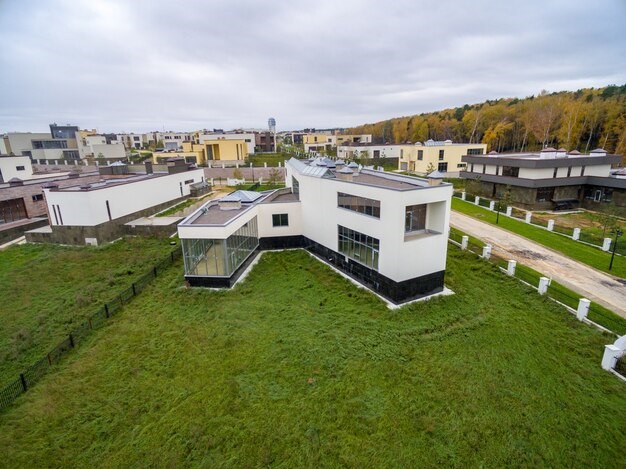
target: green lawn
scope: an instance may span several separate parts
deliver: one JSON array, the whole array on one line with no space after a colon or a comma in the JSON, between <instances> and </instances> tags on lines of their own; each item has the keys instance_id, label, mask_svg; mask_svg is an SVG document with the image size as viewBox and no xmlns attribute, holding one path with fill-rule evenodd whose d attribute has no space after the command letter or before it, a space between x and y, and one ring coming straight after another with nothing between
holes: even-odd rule
<instances>
[{"instance_id":1,"label":"green lawn","mask_svg":"<svg viewBox=\"0 0 626 469\"><path fill-rule=\"evenodd\" d=\"M182 266L178 262L50 374L0 416L0 445L6 467L67 466L338 467L560 466L615 467L623 464L626 402L625 384L599 368L603 347L613 339L577 322L563 309L495 270L494 266L451 247L446 284L457 294L391 311L374 296L356 287L302 251L266 253L245 282L229 292L182 288Z\"/></svg>"},{"instance_id":2,"label":"green lawn","mask_svg":"<svg viewBox=\"0 0 626 469\"><path fill-rule=\"evenodd\" d=\"M274 154L270 153L265 154L251 155L248 156L248 163L252 162L254 167L263 167L266 162L268 167L278 167L278 163L281 163L281 166L284 166L284 161L290 159L292 155L285 153L278 153Z\"/></svg>"},{"instance_id":3,"label":"green lawn","mask_svg":"<svg viewBox=\"0 0 626 469\"><path fill-rule=\"evenodd\" d=\"M101 305L129 286L172 249L168 240L140 238L128 238L102 247L65 247L53 245L30 244L13 246L0 252L0 297L2 301L0 308L0 387L15 379L22 371L43 356L74 328L94 312Z\"/></svg>"},{"instance_id":4,"label":"green lawn","mask_svg":"<svg viewBox=\"0 0 626 469\"><path fill-rule=\"evenodd\" d=\"M573 240L558 234L549 232L521 221L499 214L499 227L516 233L538 243L562 253L571 258L595 268L601 271L609 273L608 268L611 254ZM479 219L487 223L496 224L497 212L492 212L487 209L477 206L470 202L454 197L452 201L452 209ZM610 274L626 279L626 258L616 255Z\"/></svg>"}]
</instances>

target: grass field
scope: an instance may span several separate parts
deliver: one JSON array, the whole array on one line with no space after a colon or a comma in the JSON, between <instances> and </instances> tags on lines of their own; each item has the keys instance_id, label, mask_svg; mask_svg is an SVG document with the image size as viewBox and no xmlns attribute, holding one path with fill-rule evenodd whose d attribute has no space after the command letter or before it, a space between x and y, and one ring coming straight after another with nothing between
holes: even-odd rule
<instances>
[{"instance_id":1,"label":"grass field","mask_svg":"<svg viewBox=\"0 0 626 469\"><path fill-rule=\"evenodd\" d=\"M263 167L266 162L268 167L278 167L278 163L281 163L281 166L284 166L284 161L290 159L292 155L285 153L266 153L268 154L249 155L247 159L249 163L252 162L254 167Z\"/></svg>"},{"instance_id":2,"label":"grass field","mask_svg":"<svg viewBox=\"0 0 626 469\"><path fill-rule=\"evenodd\" d=\"M27 367L46 353L73 329L105 302L109 300L143 274L159 259L165 256L172 248L167 240L140 238L128 238L103 247L70 247L30 244L14 246L0 252L0 322L0 386L15 378Z\"/></svg>"},{"instance_id":3,"label":"grass field","mask_svg":"<svg viewBox=\"0 0 626 469\"><path fill-rule=\"evenodd\" d=\"M623 464L626 402L625 384L599 367L604 345L613 339L579 323L561 308L499 272L492 265L451 248L446 282L457 294L391 311L371 294L354 286L302 251L266 253L245 282L229 292L182 288L181 264L171 268L68 359L0 416L0 445L3 449L2 464L8 467L43 466L85 466L320 467L551 466L614 467Z\"/></svg>"},{"instance_id":4,"label":"grass field","mask_svg":"<svg viewBox=\"0 0 626 469\"><path fill-rule=\"evenodd\" d=\"M611 254L604 252L599 249L572 240L559 234L553 233L518 220L499 214L499 227L513 232L566 255L571 258L595 268L601 271L609 273L608 267L610 262ZM496 224L496 213L454 197L452 201L452 209L479 219L487 223ZM626 258L616 256L610 274L626 279Z\"/></svg>"}]
</instances>

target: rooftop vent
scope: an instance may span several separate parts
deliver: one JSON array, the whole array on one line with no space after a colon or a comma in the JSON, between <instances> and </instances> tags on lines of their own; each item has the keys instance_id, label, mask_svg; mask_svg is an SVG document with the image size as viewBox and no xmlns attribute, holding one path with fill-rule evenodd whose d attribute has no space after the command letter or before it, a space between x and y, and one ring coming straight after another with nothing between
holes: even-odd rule
<instances>
[{"instance_id":1,"label":"rooftop vent","mask_svg":"<svg viewBox=\"0 0 626 469\"><path fill-rule=\"evenodd\" d=\"M343 166L343 168L336 171L335 173L338 178L338 179L346 181L353 181L353 177L354 175L352 170L348 167Z\"/></svg>"},{"instance_id":2,"label":"rooftop vent","mask_svg":"<svg viewBox=\"0 0 626 469\"><path fill-rule=\"evenodd\" d=\"M599 148L591 151L590 154L592 156L606 156L607 152L606 150Z\"/></svg>"},{"instance_id":3,"label":"rooftop vent","mask_svg":"<svg viewBox=\"0 0 626 469\"><path fill-rule=\"evenodd\" d=\"M20 179L16 177L12 178L8 181L10 187L19 186L23 186L23 181Z\"/></svg>"},{"instance_id":4,"label":"rooftop vent","mask_svg":"<svg viewBox=\"0 0 626 469\"><path fill-rule=\"evenodd\" d=\"M438 171L434 171L427 175L428 181L430 186L437 186L441 184L441 183L444 178L444 174Z\"/></svg>"},{"instance_id":5,"label":"rooftop vent","mask_svg":"<svg viewBox=\"0 0 626 469\"><path fill-rule=\"evenodd\" d=\"M487 154L489 155L498 155L498 152L494 150L492 150L492 151Z\"/></svg>"},{"instance_id":6,"label":"rooftop vent","mask_svg":"<svg viewBox=\"0 0 626 469\"><path fill-rule=\"evenodd\" d=\"M581 155L581 154L578 150L574 150L568 153L571 155Z\"/></svg>"},{"instance_id":7,"label":"rooftop vent","mask_svg":"<svg viewBox=\"0 0 626 469\"><path fill-rule=\"evenodd\" d=\"M58 189L59 185L53 182L48 182L41 185L43 186L40 187L47 189Z\"/></svg>"}]
</instances>

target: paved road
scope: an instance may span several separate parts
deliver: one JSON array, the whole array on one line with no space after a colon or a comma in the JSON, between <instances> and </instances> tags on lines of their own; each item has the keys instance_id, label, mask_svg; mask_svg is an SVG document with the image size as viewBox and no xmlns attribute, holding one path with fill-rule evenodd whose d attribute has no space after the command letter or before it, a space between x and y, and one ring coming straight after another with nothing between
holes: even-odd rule
<instances>
[{"instance_id":1,"label":"paved road","mask_svg":"<svg viewBox=\"0 0 626 469\"><path fill-rule=\"evenodd\" d=\"M606 307L626 318L626 282L621 283L616 278L587 266L525 238L462 214L452 211L450 225L493 245L492 253L506 259L513 259L542 273L593 301Z\"/></svg>"}]
</instances>

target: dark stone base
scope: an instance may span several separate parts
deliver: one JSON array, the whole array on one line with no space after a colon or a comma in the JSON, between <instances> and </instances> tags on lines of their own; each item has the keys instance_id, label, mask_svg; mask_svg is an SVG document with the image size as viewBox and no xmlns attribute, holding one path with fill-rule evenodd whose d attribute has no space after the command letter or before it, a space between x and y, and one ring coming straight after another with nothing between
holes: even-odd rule
<instances>
[{"instance_id":1,"label":"dark stone base","mask_svg":"<svg viewBox=\"0 0 626 469\"><path fill-rule=\"evenodd\" d=\"M258 250L287 249L304 248L323 261L331 265L368 288L372 289L381 296L395 304L403 303L428 296L443 291L445 271L441 271L400 282L396 282L378 272L350 259L346 260L345 256L330 249L303 236L297 236L260 238ZM249 265L255 256L251 255L237 271L230 278L216 277L197 277L189 276L185 277L191 286L218 288L231 288L242 273Z\"/></svg>"},{"instance_id":2,"label":"dark stone base","mask_svg":"<svg viewBox=\"0 0 626 469\"><path fill-rule=\"evenodd\" d=\"M0 224L0 244L4 244L23 236L26 231L42 227L48 225L48 218L34 218L32 219L25 219L5 224Z\"/></svg>"},{"instance_id":3,"label":"dark stone base","mask_svg":"<svg viewBox=\"0 0 626 469\"><path fill-rule=\"evenodd\" d=\"M445 270L418 277L400 282L396 282L374 270L368 267L310 240L307 250L363 285L373 290L381 296L395 304L403 303L428 296L443 291Z\"/></svg>"}]
</instances>

